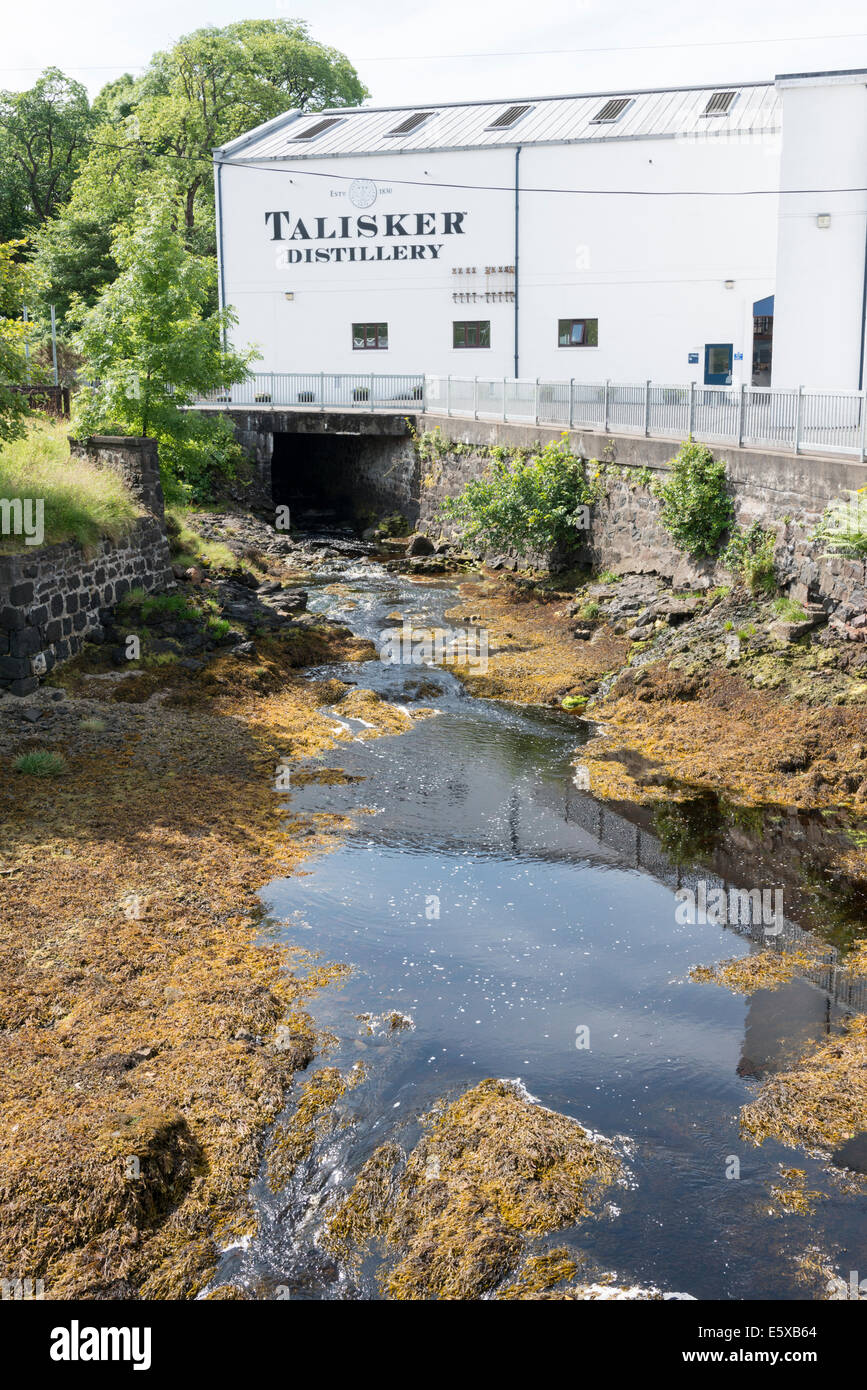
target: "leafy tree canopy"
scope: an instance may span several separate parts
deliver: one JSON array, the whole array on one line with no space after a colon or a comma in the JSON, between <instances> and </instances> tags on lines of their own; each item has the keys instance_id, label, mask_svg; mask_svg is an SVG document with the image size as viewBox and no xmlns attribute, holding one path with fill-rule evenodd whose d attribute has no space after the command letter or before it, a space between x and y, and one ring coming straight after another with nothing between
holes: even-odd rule
<instances>
[{"instance_id":1,"label":"leafy tree canopy","mask_svg":"<svg viewBox=\"0 0 867 1390\"><path fill-rule=\"evenodd\" d=\"M96 121L83 86L53 67L45 70L32 88L21 92L0 91L0 236L18 236L51 218L68 198Z\"/></svg>"},{"instance_id":2,"label":"leafy tree canopy","mask_svg":"<svg viewBox=\"0 0 867 1390\"><path fill-rule=\"evenodd\" d=\"M78 394L77 401L81 420L86 414L89 432L119 425L136 434L146 435L176 418L177 412L198 394L243 378L253 353L239 354L223 349L223 337L232 320L230 312L207 313L213 266L187 249L178 227L176 203L166 194L158 200L140 199L132 223L119 225L110 250L120 272L91 308L81 306L75 345L85 361L85 374L99 383Z\"/></svg>"},{"instance_id":3,"label":"leafy tree canopy","mask_svg":"<svg viewBox=\"0 0 867 1390\"><path fill-rule=\"evenodd\" d=\"M27 331L22 318L22 308L27 290L29 269L18 259L23 243L19 241L0 243L0 441L18 437L23 433L27 407L26 397L10 388L26 380L25 340Z\"/></svg>"},{"instance_id":4,"label":"leafy tree canopy","mask_svg":"<svg viewBox=\"0 0 867 1390\"><path fill-rule=\"evenodd\" d=\"M185 408L199 394L244 379L254 352L239 353L224 349L224 334L233 321L230 312L207 312L213 267L186 247L179 225L176 201L165 193L157 200L140 200L131 224L119 224L110 250L120 272L92 306L72 306L80 325L73 343L84 359L84 375L94 381L74 397L73 425L78 434L121 433L155 437L165 442L176 472L182 478L187 464L200 482L208 467L208 436L211 441L210 461L214 471L226 471L229 443L223 422L216 422L208 435L208 423L193 425ZM184 455L184 440L190 441L189 458Z\"/></svg>"},{"instance_id":5,"label":"leafy tree canopy","mask_svg":"<svg viewBox=\"0 0 867 1390\"><path fill-rule=\"evenodd\" d=\"M38 238L38 255L47 279L60 289L59 308L66 313L65 293L75 281L80 294L92 303L114 271L108 248L110 231L119 221L129 219L140 195L170 186L179 201L186 244L201 256L214 256L215 246L212 150L291 107L311 110L361 103L368 93L345 55L312 39L303 20L243 20L222 28L209 27L195 31L164 52L158 52L139 79L125 74L102 90L94 102L90 149L79 170L68 205Z\"/></svg>"}]
</instances>

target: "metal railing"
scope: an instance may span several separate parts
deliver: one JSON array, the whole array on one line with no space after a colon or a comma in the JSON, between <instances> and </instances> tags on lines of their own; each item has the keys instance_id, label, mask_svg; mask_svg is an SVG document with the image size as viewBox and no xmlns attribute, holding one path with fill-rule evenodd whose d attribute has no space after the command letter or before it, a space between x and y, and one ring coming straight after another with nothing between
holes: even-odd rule
<instances>
[{"instance_id":1,"label":"metal railing","mask_svg":"<svg viewBox=\"0 0 867 1390\"><path fill-rule=\"evenodd\" d=\"M210 392L195 400L194 405L229 408L262 406L287 409L410 410L424 409L451 417L531 424L678 439L690 436L709 443L781 449L795 453L839 453L867 459L867 393L854 391L687 384L592 382L397 374L341 374L321 373L256 373L240 384Z\"/></svg>"},{"instance_id":2,"label":"metal railing","mask_svg":"<svg viewBox=\"0 0 867 1390\"><path fill-rule=\"evenodd\" d=\"M241 383L211 391L198 398L193 404L222 406L228 408L242 406L278 406L283 408L318 409L386 409L417 408L423 403L424 379L421 375L379 374L338 374L320 372L299 374L281 373L256 373Z\"/></svg>"},{"instance_id":3,"label":"metal railing","mask_svg":"<svg viewBox=\"0 0 867 1390\"><path fill-rule=\"evenodd\" d=\"M867 392L815 390L803 387L779 389L741 385L736 387L681 384L557 381L425 376L425 409L461 418L512 422L680 439L690 436L707 442L779 448L798 453L843 453L867 459Z\"/></svg>"}]
</instances>

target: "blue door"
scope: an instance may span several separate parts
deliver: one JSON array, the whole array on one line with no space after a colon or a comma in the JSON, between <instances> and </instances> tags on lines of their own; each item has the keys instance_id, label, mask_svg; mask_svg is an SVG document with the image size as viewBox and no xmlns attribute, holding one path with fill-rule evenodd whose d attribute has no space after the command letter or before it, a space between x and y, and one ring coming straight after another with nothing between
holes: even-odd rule
<instances>
[{"instance_id":1,"label":"blue door","mask_svg":"<svg viewBox=\"0 0 867 1390\"><path fill-rule=\"evenodd\" d=\"M733 344L706 344L705 349L705 360L704 385L730 385L732 378Z\"/></svg>"}]
</instances>

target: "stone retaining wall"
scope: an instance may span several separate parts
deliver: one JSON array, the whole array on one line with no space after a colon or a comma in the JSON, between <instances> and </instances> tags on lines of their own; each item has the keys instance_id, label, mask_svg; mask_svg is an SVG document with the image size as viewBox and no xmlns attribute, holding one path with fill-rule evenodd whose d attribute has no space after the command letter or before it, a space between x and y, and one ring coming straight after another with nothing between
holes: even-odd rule
<instances>
[{"instance_id":1,"label":"stone retaining wall","mask_svg":"<svg viewBox=\"0 0 867 1390\"><path fill-rule=\"evenodd\" d=\"M776 563L780 582L799 602L820 601L829 614L847 621L864 612L867 605L867 575L864 561L828 554L822 544L810 540L811 531L826 505L867 482L865 466L846 460L815 460L720 449L713 452L726 460L737 520L742 526L757 521L777 534ZM573 558L596 569L624 573L655 573L669 580L675 588L706 587L732 580L719 562L692 560L676 547L659 519L660 504L649 487L609 474L604 497L591 507L589 531ZM425 418L418 427L439 428L443 437L460 445L421 465L419 529L433 536L449 533L437 517L443 498L457 494L470 480L481 477L491 462L487 450L494 444L533 447L560 438L558 431L524 428L513 442L505 426L492 433L492 425ZM584 458L603 456L617 467L648 468L663 478L664 464L677 451L677 441L586 439L575 433L569 445ZM521 559L520 565L541 568L557 560L551 555ZM516 557L494 557L516 568ZM591 454L590 443L600 446Z\"/></svg>"},{"instance_id":2,"label":"stone retaining wall","mask_svg":"<svg viewBox=\"0 0 867 1390\"><path fill-rule=\"evenodd\" d=\"M93 553L86 556L77 542L24 550L17 554L0 556L0 689L24 696L36 688L41 676L77 653L85 639L101 635L102 615L134 587L155 591L173 583L159 478L156 444L153 440L110 440L102 450L100 439L74 449L119 472L148 510L135 522L130 532L119 541L102 540Z\"/></svg>"}]
</instances>

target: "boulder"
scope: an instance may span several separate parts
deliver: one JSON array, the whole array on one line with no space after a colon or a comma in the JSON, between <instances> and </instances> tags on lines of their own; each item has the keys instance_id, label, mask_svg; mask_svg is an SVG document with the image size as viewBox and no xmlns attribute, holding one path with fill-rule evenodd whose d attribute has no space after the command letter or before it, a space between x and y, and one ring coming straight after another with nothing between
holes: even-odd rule
<instances>
[{"instance_id":1,"label":"boulder","mask_svg":"<svg viewBox=\"0 0 867 1390\"><path fill-rule=\"evenodd\" d=\"M435 546L428 536L422 533L418 532L411 535L407 548L407 555L412 557L433 555L435 552Z\"/></svg>"}]
</instances>

